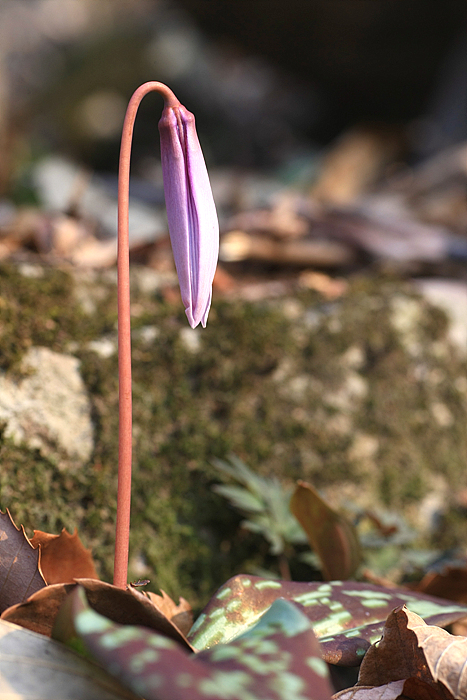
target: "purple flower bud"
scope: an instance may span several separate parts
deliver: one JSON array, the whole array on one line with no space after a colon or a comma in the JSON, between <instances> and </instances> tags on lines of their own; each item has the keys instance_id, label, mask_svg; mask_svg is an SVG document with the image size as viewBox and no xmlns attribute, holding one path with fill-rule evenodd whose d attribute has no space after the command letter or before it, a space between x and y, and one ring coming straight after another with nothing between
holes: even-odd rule
<instances>
[{"instance_id":1,"label":"purple flower bud","mask_svg":"<svg viewBox=\"0 0 467 700\"><path fill-rule=\"evenodd\" d=\"M169 230L182 298L188 320L193 329L200 323L205 327L211 303L212 291L212 283L217 264L219 245L219 229L216 211L206 167L196 131L194 115L180 104L170 102L165 105L159 124L161 147L161 159Z\"/></svg>"}]
</instances>

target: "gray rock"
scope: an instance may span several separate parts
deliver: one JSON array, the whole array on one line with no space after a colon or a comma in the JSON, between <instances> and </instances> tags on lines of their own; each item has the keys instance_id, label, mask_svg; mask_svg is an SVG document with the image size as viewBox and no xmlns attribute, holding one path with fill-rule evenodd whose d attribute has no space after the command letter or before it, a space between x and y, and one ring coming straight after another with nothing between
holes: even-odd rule
<instances>
[{"instance_id":1,"label":"gray rock","mask_svg":"<svg viewBox=\"0 0 467 700\"><path fill-rule=\"evenodd\" d=\"M462 356L467 356L467 284L463 281L459 280L441 279L423 279L415 281L416 287L428 300L432 304L440 308L446 313L450 324L448 334L450 341L458 350Z\"/></svg>"},{"instance_id":2,"label":"gray rock","mask_svg":"<svg viewBox=\"0 0 467 700\"><path fill-rule=\"evenodd\" d=\"M78 463L83 464L90 460L93 449L93 428L91 420L89 399L79 371L79 360L73 356L56 353L45 347L32 347L22 359L21 370L27 375L20 379L11 378L4 374L0 376L0 420L6 424L5 435L18 443L25 442L30 448L37 448L46 456L65 456Z\"/></svg>"}]
</instances>

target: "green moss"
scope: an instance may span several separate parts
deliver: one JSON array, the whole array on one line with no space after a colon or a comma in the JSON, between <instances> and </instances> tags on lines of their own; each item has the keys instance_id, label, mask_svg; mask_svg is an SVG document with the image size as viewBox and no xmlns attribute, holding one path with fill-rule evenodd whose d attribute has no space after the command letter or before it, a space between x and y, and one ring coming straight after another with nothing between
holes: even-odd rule
<instances>
[{"instance_id":1,"label":"green moss","mask_svg":"<svg viewBox=\"0 0 467 700\"><path fill-rule=\"evenodd\" d=\"M430 487L429 474L440 473L456 485L465 484L464 467L467 455L465 396L454 387L466 368L445 342L446 320L396 280L353 279L348 295L333 304L322 303L315 294L303 292L296 295L300 316L292 320L285 315L283 301L251 303L215 301L207 329L198 331L199 350L193 353L182 337L187 327L181 304L169 305L156 295L143 295L134 284L133 355L134 403L134 471L131 544L131 560L146 563L153 591L161 587L174 596L182 595L199 605L227 578L250 565L266 565L267 550L260 539L238 530L239 519L210 488L217 475L210 462L233 451L251 467L265 474L312 480L320 488L343 481L355 483L355 492L374 504L385 503L398 509L420 500ZM0 269L1 367L11 372L30 345L45 345L59 352L74 352L81 360L81 371L91 397L96 446L90 465L79 471L3 440L0 505L11 509L16 522L32 528L56 531L77 526L85 543L93 548L104 578L111 581L116 493L118 412L117 357L102 358L87 347L88 341L115 334L116 313L115 284L107 275L75 279L65 272L49 268L42 278L24 277L13 266ZM411 354L392 321L396 295L419 303L422 316L414 331L419 341L418 354ZM368 437L378 440L375 454L359 456L359 446ZM148 341L137 331L149 325L157 328L155 339ZM87 313L78 302L84 295L92 298L95 309ZM440 425L443 409L432 409L441 403L446 407L453 424ZM138 579L141 570L136 568L129 575Z\"/></svg>"}]
</instances>

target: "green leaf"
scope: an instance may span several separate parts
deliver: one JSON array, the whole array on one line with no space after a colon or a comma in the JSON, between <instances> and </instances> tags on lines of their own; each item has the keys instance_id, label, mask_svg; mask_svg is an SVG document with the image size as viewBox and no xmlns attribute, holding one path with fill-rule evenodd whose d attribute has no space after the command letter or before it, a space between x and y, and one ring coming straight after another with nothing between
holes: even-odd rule
<instances>
[{"instance_id":1,"label":"green leaf","mask_svg":"<svg viewBox=\"0 0 467 700\"><path fill-rule=\"evenodd\" d=\"M238 458L234 455L229 456L230 463L223 460L215 459L213 462L214 466L220 471L244 486L254 494L261 498L264 492L264 487L267 480L264 478L256 474L251 470Z\"/></svg>"},{"instance_id":2,"label":"green leaf","mask_svg":"<svg viewBox=\"0 0 467 700\"><path fill-rule=\"evenodd\" d=\"M227 643L254 625L275 600L283 598L299 605L310 621L316 635L320 640L324 659L330 663L348 666L358 666L368 647L380 637L388 614L399 605L406 604L409 609L423 617L428 624L449 624L467 615L467 607L440 599L399 589L391 589L363 583L334 581L326 583L316 582L306 583L263 579L259 577L240 575L230 579L216 593L196 621L187 636L195 649L206 649L220 643Z\"/></svg>"},{"instance_id":3,"label":"green leaf","mask_svg":"<svg viewBox=\"0 0 467 700\"><path fill-rule=\"evenodd\" d=\"M174 641L141 627L119 625L98 614L87 605L84 591L77 589L71 594L73 625L91 655L106 669L147 700L197 700L256 700L261 697L270 700L330 700L331 692L327 666L321 658L319 646L306 616L293 604L284 600L276 601L256 625L227 645L220 645L195 655L188 653Z\"/></svg>"},{"instance_id":4,"label":"green leaf","mask_svg":"<svg viewBox=\"0 0 467 700\"><path fill-rule=\"evenodd\" d=\"M213 486L213 490L223 496L249 520L242 521L242 526L251 531L262 535L271 545L270 552L275 555L281 555L286 548L287 544L304 544L307 540L306 535L296 518L292 516L289 506L291 493L289 489L284 488L278 479L258 476L236 457L232 456L229 463L219 460L214 460L214 465L225 475L237 481L242 486L222 485Z\"/></svg>"},{"instance_id":5,"label":"green leaf","mask_svg":"<svg viewBox=\"0 0 467 700\"><path fill-rule=\"evenodd\" d=\"M260 513L264 511L264 502L244 488L234 486L220 485L214 485L212 490L226 498L234 507L245 512Z\"/></svg>"}]
</instances>

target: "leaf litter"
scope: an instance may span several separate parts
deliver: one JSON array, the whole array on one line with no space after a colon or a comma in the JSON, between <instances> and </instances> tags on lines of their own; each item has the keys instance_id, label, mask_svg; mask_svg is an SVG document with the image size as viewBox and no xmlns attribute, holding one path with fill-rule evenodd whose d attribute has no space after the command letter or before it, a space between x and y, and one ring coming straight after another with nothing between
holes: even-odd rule
<instances>
[{"instance_id":1,"label":"leaf litter","mask_svg":"<svg viewBox=\"0 0 467 700\"><path fill-rule=\"evenodd\" d=\"M329 581L338 579L345 580L354 576L362 560L362 555L360 543L355 527L342 515L330 507L320 496L313 486L303 481L299 481L291 498L290 509L307 534L311 547L319 557L321 562L324 578Z\"/></svg>"},{"instance_id":2,"label":"leaf litter","mask_svg":"<svg viewBox=\"0 0 467 700\"><path fill-rule=\"evenodd\" d=\"M34 549L23 528L16 528L8 509L6 513L0 512L0 545L1 549L0 564L0 611L3 611L13 604L26 600L30 595L44 587L46 583L40 568L40 549Z\"/></svg>"},{"instance_id":3,"label":"leaf litter","mask_svg":"<svg viewBox=\"0 0 467 700\"><path fill-rule=\"evenodd\" d=\"M419 616L403 607L398 607L388 616L381 641L371 647L362 661L357 685L374 686L382 687L395 681L410 679L416 679L430 686L435 692L435 697L462 700L467 697L467 637L455 636L438 627L427 625Z\"/></svg>"},{"instance_id":4,"label":"leaf litter","mask_svg":"<svg viewBox=\"0 0 467 700\"><path fill-rule=\"evenodd\" d=\"M95 578L74 575L84 567L95 572L91 554L80 542L77 533L56 535L36 531L31 542L8 514L1 514L0 562L8 582L0 592L2 611L0 629L18 629L24 634L41 635L42 644L54 644L50 635L86 655L120 680L123 684L148 700L175 700L186 696L188 687L192 700L208 696L213 700L260 700L264 698L330 699L338 668L361 666L358 684L335 695L346 700L446 700L467 698L467 637L452 636L434 624L447 625L467 616L467 606L410 590L349 581L298 582L243 575L233 577L217 591L194 623L189 603L182 598L177 605L163 590L159 596L130 584L125 591ZM308 485L300 481L295 492L307 535L320 512L335 538L343 547L335 562L349 561L346 550L352 547L352 529L342 528L342 520ZM63 695L63 699L83 697L138 697L130 694L93 694L101 671L91 663L89 679L91 685L84 695ZM0 689L18 662L2 652L0 642ZM47 584L41 570L42 552L49 553L48 577L71 578L74 582ZM17 674L14 680L22 688L18 697L29 699L28 690ZM30 580L37 581L37 590L29 597ZM318 529L318 542L324 551L324 534ZM327 663L336 670L330 678ZM62 556L65 569L59 570Z\"/></svg>"},{"instance_id":5,"label":"leaf litter","mask_svg":"<svg viewBox=\"0 0 467 700\"><path fill-rule=\"evenodd\" d=\"M71 582L75 578L98 578L91 552L83 546L78 536L77 529L71 534L64 528L59 536L37 530L34 530L34 534L30 544L35 548L40 547L41 556L40 561L42 573L48 584L64 583Z\"/></svg>"}]
</instances>

